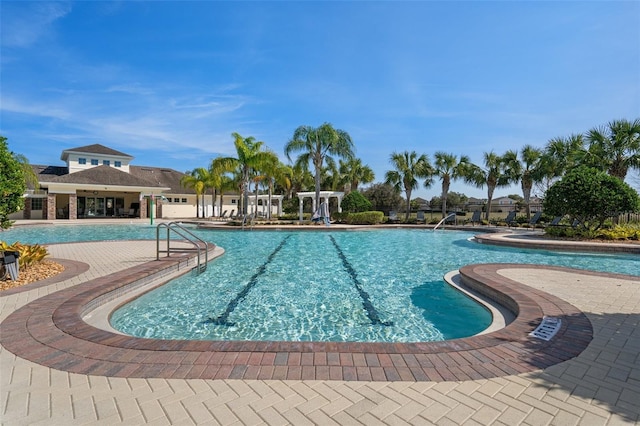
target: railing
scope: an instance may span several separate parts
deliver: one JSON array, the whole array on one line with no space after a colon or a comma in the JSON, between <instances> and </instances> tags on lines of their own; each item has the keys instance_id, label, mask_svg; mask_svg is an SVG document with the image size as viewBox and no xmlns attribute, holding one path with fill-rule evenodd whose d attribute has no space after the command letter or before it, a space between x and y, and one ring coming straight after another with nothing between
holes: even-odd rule
<instances>
[{"instance_id":1,"label":"railing","mask_svg":"<svg viewBox=\"0 0 640 426\"><path fill-rule=\"evenodd\" d=\"M455 212L448 215L439 222L438 223L433 229L434 232L439 226L445 222L451 217L455 217L456 215L456 213Z\"/></svg>"},{"instance_id":2,"label":"railing","mask_svg":"<svg viewBox=\"0 0 640 426\"><path fill-rule=\"evenodd\" d=\"M242 230L244 230L247 223L251 230L253 229L254 219L254 214L252 213L253 214L244 215L242 219Z\"/></svg>"},{"instance_id":3,"label":"railing","mask_svg":"<svg viewBox=\"0 0 640 426\"><path fill-rule=\"evenodd\" d=\"M167 258L172 253L180 253L197 252L197 265L193 268L198 274L205 271L208 263L208 257L209 243L203 240L184 227L181 223L176 222L159 223L156 228L156 235L157 255L156 260L160 260L160 253L166 253ZM194 247L181 247L171 246L171 231L177 235L183 238L185 242L189 243ZM160 245L160 228L166 228L166 250L161 250ZM204 264L202 261L201 251L204 251Z\"/></svg>"}]
</instances>

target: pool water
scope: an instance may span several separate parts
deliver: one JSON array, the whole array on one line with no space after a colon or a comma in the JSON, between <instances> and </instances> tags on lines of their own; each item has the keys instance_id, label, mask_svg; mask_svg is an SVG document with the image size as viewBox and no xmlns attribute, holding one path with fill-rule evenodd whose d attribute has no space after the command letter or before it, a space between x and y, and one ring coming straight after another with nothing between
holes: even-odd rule
<instances>
[{"instance_id":1,"label":"pool water","mask_svg":"<svg viewBox=\"0 0 640 426\"><path fill-rule=\"evenodd\" d=\"M210 262L206 272L200 275L187 274L137 299L113 313L111 320L113 326L122 332L140 337L175 339L231 340L346 341L372 341L395 342L432 341L469 336L482 331L492 321L487 310L450 287L442 279L444 274L467 264L493 262L549 264L637 275L640 268L638 256L557 253L537 250L513 249L483 245L466 240L473 235L467 232L396 229L337 232L309 232L265 231L243 232L196 230L196 234L226 249L225 255ZM148 226L84 226L16 228L3 233L3 240L36 243L114 239L155 239L155 228Z\"/></svg>"}]
</instances>

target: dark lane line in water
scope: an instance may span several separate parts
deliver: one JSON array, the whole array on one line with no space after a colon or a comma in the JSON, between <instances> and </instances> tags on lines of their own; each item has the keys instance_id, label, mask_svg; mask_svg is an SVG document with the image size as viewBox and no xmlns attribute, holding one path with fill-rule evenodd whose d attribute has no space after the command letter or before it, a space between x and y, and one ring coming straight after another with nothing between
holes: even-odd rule
<instances>
[{"instance_id":1,"label":"dark lane line in water","mask_svg":"<svg viewBox=\"0 0 640 426\"><path fill-rule=\"evenodd\" d=\"M351 277L355 287L357 290L363 302L363 306L372 325L392 326L394 322L383 322L380 318L378 312L373 305L367 292L363 290L358 278L357 273L352 266L335 240L333 236L329 236L336 249L340 258L341 258L343 265Z\"/></svg>"},{"instance_id":2,"label":"dark lane line in water","mask_svg":"<svg viewBox=\"0 0 640 426\"><path fill-rule=\"evenodd\" d=\"M249 292L257 283L260 276L266 272L267 265L272 262L275 256L284 246L291 235L287 235L269 256L264 264L259 267L257 272L253 275L247 284L236 296L233 300L231 300L224 312L219 316L215 318L211 317L207 320L203 322L218 325L232 326L236 324L228 321L228 317L242 300L246 297Z\"/></svg>"}]
</instances>

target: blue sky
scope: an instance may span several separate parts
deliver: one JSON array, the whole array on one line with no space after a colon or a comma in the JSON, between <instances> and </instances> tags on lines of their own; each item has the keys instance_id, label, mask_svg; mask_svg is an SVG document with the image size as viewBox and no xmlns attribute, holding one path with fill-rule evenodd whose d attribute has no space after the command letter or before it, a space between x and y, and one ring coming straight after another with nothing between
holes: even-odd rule
<instances>
[{"instance_id":1,"label":"blue sky","mask_svg":"<svg viewBox=\"0 0 640 426\"><path fill-rule=\"evenodd\" d=\"M32 164L63 164L59 159L63 149L99 143L135 156L133 164L167 167L182 171L208 166L212 157L234 154L231 132L255 137L286 160L282 149L299 125L318 126L326 121L351 134L358 157L375 171L377 181L383 181L392 151L414 150L432 157L437 150L469 155L472 161L481 164L483 152L522 148L526 144L543 147L550 138L582 132L618 118L640 118L640 2L593 1L543 2L478 1L346 2L212 2L128 2L20 2L1 1L1 73L0 134L8 138L10 149L27 157ZM481 198L487 191L456 182L451 189ZM438 182L431 189L419 189L414 195L429 198L440 193ZM496 191L497 196L521 192L515 187Z\"/></svg>"}]
</instances>

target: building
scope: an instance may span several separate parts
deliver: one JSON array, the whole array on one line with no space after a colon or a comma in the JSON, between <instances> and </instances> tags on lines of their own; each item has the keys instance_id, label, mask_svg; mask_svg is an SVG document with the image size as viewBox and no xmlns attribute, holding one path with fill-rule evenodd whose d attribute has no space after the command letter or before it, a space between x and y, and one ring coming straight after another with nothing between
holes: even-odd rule
<instances>
[{"instance_id":1,"label":"building","mask_svg":"<svg viewBox=\"0 0 640 426\"><path fill-rule=\"evenodd\" d=\"M193 218L197 216L211 217L219 214L219 210L208 193L198 204L195 190L183 187L180 181L186 175L173 169L131 165L134 157L99 144L86 146L64 150L60 156L67 166L32 166L39 182L39 190L31 189L26 193L24 210L11 216L11 219L28 219L69 220L95 218L150 218L150 210L153 205L153 218ZM234 211L238 204L239 194L224 194L222 210ZM280 206L274 210L281 213L281 196L276 196ZM258 195L261 203L267 195ZM220 203L218 194L216 202Z\"/></svg>"}]
</instances>

